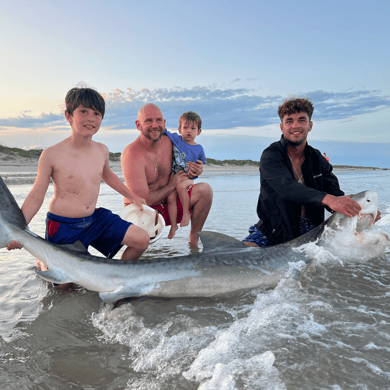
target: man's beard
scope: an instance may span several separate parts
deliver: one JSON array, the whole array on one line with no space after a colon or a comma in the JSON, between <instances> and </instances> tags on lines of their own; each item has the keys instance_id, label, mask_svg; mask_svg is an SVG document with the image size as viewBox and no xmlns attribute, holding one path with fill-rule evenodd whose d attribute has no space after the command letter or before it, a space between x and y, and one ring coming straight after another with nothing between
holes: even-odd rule
<instances>
[{"instance_id":1,"label":"man's beard","mask_svg":"<svg viewBox=\"0 0 390 390\"><path fill-rule=\"evenodd\" d=\"M156 142L160 140L163 134L163 133L164 132L159 130L159 137L156 139L151 136L149 132L145 132L143 133L145 137L149 140L153 142Z\"/></svg>"},{"instance_id":2,"label":"man's beard","mask_svg":"<svg viewBox=\"0 0 390 390\"><path fill-rule=\"evenodd\" d=\"M291 140L286 140L288 145L293 147L297 147L301 145L305 142L307 138L306 138L302 140L297 142L289 141Z\"/></svg>"},{"instance_id":3,"label":"man's beard","mask_svg":"<svg viewBox=\"0 0 390 390\"><path fill-rule=\"evenodd\" d=\"M292 141L285 138L287 142L288 145L294 147L298 147L303 144L307 141L307 138L308 132L307 132L305 137L301 140L297 141ZM301 129L303 128L299 129L304 132L307 129Z\"/></svg>"}]
</instances>

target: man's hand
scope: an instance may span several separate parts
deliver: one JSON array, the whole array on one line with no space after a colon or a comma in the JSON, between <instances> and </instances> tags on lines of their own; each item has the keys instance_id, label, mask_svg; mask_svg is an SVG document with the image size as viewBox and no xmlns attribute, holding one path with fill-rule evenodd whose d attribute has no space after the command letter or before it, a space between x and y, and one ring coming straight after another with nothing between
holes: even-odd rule
<instances>
[{"instance_id":1,"label":"man's hand","mask_svg":"<svg viewBox=\"0 0 390 390\"><path fill-rule=\"evenodd\" d=\"M22 245L18 242L14 240L12 241L8 244L7 249L8 251L16 249L22 249Z\"/></svg>"},{"instance_id":2,"label":"man's hand","mask_svg":"<svg viewBox=\"0 0 390 390\"><path fill-rule=\"evenodd\" d=\"M195 177L201 175L203 172L203 163L201 160L197 160L197 162L195 163L191 161L187 163L188 171L188 177Z\"/></svg>"},{"instance_id":3,"label":"man's hand","mask_svg":"<svg viewBox=\"0 0 390 390\"><path fill-rule=\"evenodd\" d=\"M361 208L359 204L348 196L342 196L338 197L328 194L322 199L322 204L332 209L333 211L341 213L348 217L353 217L359 214Z\"/></svg>"}]
</instances>

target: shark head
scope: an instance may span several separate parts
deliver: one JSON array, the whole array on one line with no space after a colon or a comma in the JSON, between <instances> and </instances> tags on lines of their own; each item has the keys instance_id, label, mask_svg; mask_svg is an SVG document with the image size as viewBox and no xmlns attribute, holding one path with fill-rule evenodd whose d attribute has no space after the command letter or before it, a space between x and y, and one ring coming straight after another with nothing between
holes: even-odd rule
<instances>
[{"instance_id":1,"label":"shark head","mask_svg":"<svg viewBox=\"0 0 390 390\"><path fill-rule=\"evenodd\" d=\"M340 228L350 227L351 226L359 233L367 229L371 228L375 220L377 215L378 203L378 197L376 193L372 191L364 191L359 193L352 196L352 197L361 207L361 209L358 216L350 218L340 213L336 212L330 217L328 221L327 226L336 230Z\"/></svg>"},{"instance_id":2,"label":"shark head","mask_svg":"<svg viewBox=\"0 0 390 390\"><path fill-rule=\"evenodd\" d=\"M335 213L329 218L325 224L327 228L321 238L321 245L325 247L331 254L333 259L339 259L354 261L368 260L383 254L386 248L390 246L390 241L386 232L382 231L377 228L370 230L377 216L378 201L378 197L376 193L371 191L364 191L351 197L361 206L360 215L349 218L340 213Z\"/></svg>"}]
</instances>

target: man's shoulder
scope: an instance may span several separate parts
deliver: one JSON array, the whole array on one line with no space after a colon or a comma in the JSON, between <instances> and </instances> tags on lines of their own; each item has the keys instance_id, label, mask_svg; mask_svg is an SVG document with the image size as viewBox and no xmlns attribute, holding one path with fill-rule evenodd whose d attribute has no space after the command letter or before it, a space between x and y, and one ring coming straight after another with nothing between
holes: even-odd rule
<instances>
[{"instance_id":1,"label":"man's shoulder","mask_svg":"<svg viewBox=\"0 0 390 390\"><path fill-rule=\"evenodd\" d=\"M123 154L131 153L140 152L140 143L138 138L131 143L127 145L124 149L122 154Z\"/></svg>"},{"instance_id":2,"label":"man's shoulder","mask_svg":"<svg viewBox=\"0 0 390 390\"><path fill-rule=\"evenodd\" d=\"M275 141L270 144L266 149L283 149L283 146L280 140L276 141Z\"/></svg>"},{"instance_id":3,"label":"man's shoulder","mask_svg":"<svg viewBox=\"0 0 390 390\"><path fill-rule=\"evenodd\" d=\"M328 162L326 160L322 153L317 149L308 145L306 146L305 152L306 160L305 164L313 169L317 170L317 173L321 172L324 175L328 175L332 173L333 169L332 165Z\"/></svg>"},{"instance_id":4,"label":"man's shoulder","mask_svg":"<svg viewBox=\"0 0 390 390\"><path fill-rule=\"evenodd\" d=\"M322 157L325 159L322 154L319 150L313 147L308 144L307 143L306 147L308 151L311 155L316 157L317 158Z\"/></svg>"},{"instance_id":5,"label":"man's shoulder","mask_svg":"<svg viewBox=\"0 0 390 390\"><path fill-rule=\"evenodd\" d=\"M264 149L262 155L268 155L278 153L282 153L284 152L284 148L281 142L280 141L276 141L272 143L269 146Z\"/></svg>"},{"instance_id":6,"label":"man's shoulder","mask_svg":"<svg viewBox=\"0 0 390 390\"><path fill-rule=\"evenodd\" d=\"M317 149L307 143L306 147L312 152L317 154L321 154L322 156L322 153Z\"/></svg>"}]
</instances>

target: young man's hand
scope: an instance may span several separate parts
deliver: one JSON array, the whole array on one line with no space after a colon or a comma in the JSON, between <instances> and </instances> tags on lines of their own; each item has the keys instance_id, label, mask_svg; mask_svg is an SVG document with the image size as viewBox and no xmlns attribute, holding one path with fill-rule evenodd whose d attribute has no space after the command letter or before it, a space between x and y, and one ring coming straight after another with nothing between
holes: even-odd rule
<instances>
[{"instance_id":1,"label":"young man's hand","mask_svg":"<svg viewBox=\"0 0 390 390\"><path fill-rule=\"evenodd\" d=\"M361 206L354 200L349 196L335 196L328 194L322 199L322 204L332 209L333 211L341 213L348 217L353 217L359 214L360 209L361 211Z\"/></svg>"}]
</instances>

